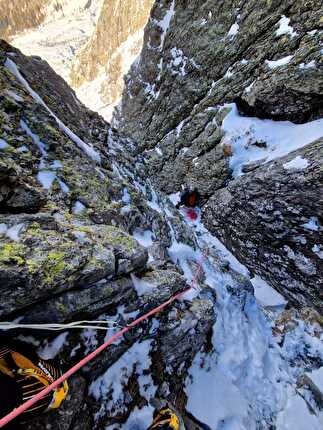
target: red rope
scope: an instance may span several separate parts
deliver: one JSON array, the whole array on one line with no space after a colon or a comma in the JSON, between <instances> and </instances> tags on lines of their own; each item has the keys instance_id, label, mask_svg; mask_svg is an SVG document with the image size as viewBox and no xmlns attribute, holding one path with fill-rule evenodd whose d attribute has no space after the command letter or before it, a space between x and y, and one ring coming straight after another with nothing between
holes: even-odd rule
<instances>
[{"instance_id":1,"label":"red rope","mask_svg":"<svg viewBox=\"0 0 323 430\"><path fill-rule=\"evenodd\" d=\"M61 377L48 386L43 390L7 415L0 420L0 428L4 427L7 424L20 415L36 403L83 367L97 356L116 340L141 322L153 315L159 312L176 300L182 297L185 293L194 288L194 284L197 284L199 275L203 269L201 264L198 264L198 269L192 280L191 285L187 289L176 294L160 305L142 316L138 318L111 337L110 339L94 351L85 357L61 376ZM206 249L203 254L203 259L206 259L208 250Z\"/></svg>"},{"instance_id":2,"label":"red rope","mask_svg":"<svg viewBox=\"0 0 323 430\"><path fill-rule=\"evenodd\" d=\"M189 291L192 287L187 288L187 289L176 294L160 305L142 316L138 318L111 337L110 339L94 351L88 355L66 372L62 376L36 395L11 412L0 420L0 428L3 427L28 409L57 387L67 379L74 374L97 356L117 339L144 320L159 312Z\"/></svg>"}]
</instances>

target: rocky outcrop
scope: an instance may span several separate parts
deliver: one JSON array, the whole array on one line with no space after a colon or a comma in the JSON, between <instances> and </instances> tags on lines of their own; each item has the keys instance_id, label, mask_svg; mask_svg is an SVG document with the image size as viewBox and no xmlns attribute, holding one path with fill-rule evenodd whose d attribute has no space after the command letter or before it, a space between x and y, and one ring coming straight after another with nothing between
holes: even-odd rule
<instances>
[{"instance_id":1,"label":"rocky outcrop","mask_svg":"<svg viewBox=\"0 0 323 430\"><path fill-rule=\"evenodd\" d=\"M227 187L215 193L203 208L203 218L206 226L217 235L224 244L254 273L260 275L297 306L313 306L322 313L322 281L323 277L321 240L322 230L322 215L323 203L321 197L323 193L322 161L323 157L323 141L319 140L278 160L271 162L229 183ZM288 163L299 156L309 161L306 168L289 167Z\"/></svg>"},{"instance_id":2,"label":"rocky outcrop","mask_svg":"<svg viewBox=\"0 0 323 430\"><path fill-rule=\"evenodd\" d=\"M196 245L189 229L181 220L178 212L169 202L168 215L171 223L159 206L155 190L140 177L145 177L144 164L137 165L129 150L133 143L128 139L123 139L97 114L89 111L76 99L74 93L61 78L52 71L45 61L31 57L26 57L5 42L0 41L0 119L1 123L0 146L0 278L2 298L0 313L1 320L19 319L22 323L63 323L77 320L102 318L115 321L115 327L123 327L136 316L149 310L167 300L174 294L187 288L186 280L178 266L171 261L167 251L175 239L187 244ZM182 392L188 370L195 356L207 341L208 334L216 320L215 295L175 304L175 307L142 324L102 354L71 381L70 397L59 413L42 417L33 423L33 428L44 428L44 425L68 430L102 428L117 422L124 422L134 408L146 405L148 396L141 391L135 364L129 368L126 379L121 381L123 387L122 406L119 398L104 408L105 402L91 391L90 381L99 381L124 356L132 357L131 350L141 349L150 338L145 361L152 364L152 369L141 369L150 374L148 383L153 386L153 379L159 380L158 370L165 372L164 380L155 383L162 390L168 380L171 385L171 369L177 369L181 360L181 372L176 380L176 392ZM68 368L104 340L105 334L86 331L69 332L60 352ZM58 341L51 336L34 331L34 343L45 346ZM173 342L156 341L166 332ZM154 240L144 240L147 231ZM177 321L177 313L183 314L183 320ZM31 334L20 330L16 334Z\"/></svg>"},{"instance_id":3,"label":"rocky outcrop","mask_svg":"<svg viewBox=\"0 0 323 430\"><path fill-rule=\"evenodd\" d=\"M124 133L132 136L138 143L138 151L155 150L152 155L148 154L151 172L160 188L169 192L173 184L177 191L181 183L191 183L200 185L198 178L203 177L206 193L215 188L220 188L229 176L225 158L218 147L220 135L217 106L236 101L243 112L263 118L285 119L297 122L302 122L322 116L322 82L320 45L322 41L321 5L314 1L284 1L231 1L185 2L164 0L155 4L145 32L145 42L140 58L133 66L126 80L126 88L120 109L115 115L115 120Z\"/></svg>"},{"instance_id":4,"label":"rocky outcrop","mask_svg":"<svg viewBox=\"0 0 323 430\"><path fill-rule=\"evenodd\" d=\"M51 0L31 0L33 1L25 0L14 0L9 2L2 0L0 3L0 37L5 38L12 36L12 35L25 30L33 28L41 24L44 20L46 16L46 8L51 2Z\"/></svg>"},{"instance_id":5,"label":"rocky outcrop","mask_svg":"<svg viewBox=\"0 0 323 430\"><path fill-rule=\"evenodd\" d=\"M80 0L76 1L62 0L33 0L29 1L0 2L0 36L21 50L27 55L39 56L48 62L54 70L68 82L76 91L79 99L90 108L110 119L114 106L119 102L123 89L123 75L128 72L131 65L141 50L143 39L143 29L148 19L153 0L121 0Z\"/></svg>"},{"instance_id":6,"label":"rocky outcrop","mask_svg":"<svg viewBox=\"0 0 323 430\"><path fill-rule=\"evenodd\" d=\"M123 77L128 71L132 63L140 52L143 40L143 29L148 19L153 0L134 1L130 0L105 0L102 7L100 16L95 30L91 38L78 54L71 71L71 85L76 89L82 101L86 102L89 98L88 93L92 86L88 84L93 82L93 90L97 93L92 96L96 98L100 95L100 103L90 100L94 107L96 102L99 111L111 115L114 107L120 99L123 89Z\"/></svg>"},{"instance_id":7,"label":"rocky outcrop","mask_svg":"<svg viewBox=\"0 0 323 430\"><path fill-rule=\"evenodd\" d=\"M145 34L144 45L140 58L132 67L126 79L126 87L120 107L115 112L114 119L121 132L132 137L137 143L134 151L144 156L150 176L158 188L168 193L181 190L182 185L196 186L202 194L202 204L208 202L203 211L203 218L207 226L243 262L255 273L259 273L288 298L299 305L310 304L321 309L320 285L322 280L318 234L301 226L312 217L320 217L321 208L319 196L321 191L322 178L319 166L322 159L321 141L305 150L313 157L311 167L303 172L288 171L282 167L289 159L283 158L259 168L264 163L287 154L286 141L282 135L276 136L274 129L276 122L272 122L272 131L257 133L265 123L257 123L258 119L282 120L303 123L323 117L322 104L322 7L317 2L243 1L163 1L155 3ZM241 120L233 135L226 125L229 103L237 107ZM243 151L260 148L259 156L253 158L249 155L238 172L236 166ZM258 117L248 125L242 121L246 117ZM282 150L276 155L270 153L276 149ZM319 133L312 140L323 135Z\"/></svg>"},{"instance_id":8,"label":"rocky outcrop","mask_svg":"<svg viewBox=\"0 0 323 430\"><path fill-rule=\"evenodd\" d=\"M3 10L3 16L8 25L0 32L0 36L8 41L27 55L39 56L47 61L56 72L70 83L70 73L78 52L89 40L95 29L102 5L104 0L79 0L75 1L65 0L31 0L27 2L11 2ZM39 9L39 16L35 12L35 8L38 12L37 5ZM10 8L14 3L14 9Z\"/></svg>"}]
</instances>

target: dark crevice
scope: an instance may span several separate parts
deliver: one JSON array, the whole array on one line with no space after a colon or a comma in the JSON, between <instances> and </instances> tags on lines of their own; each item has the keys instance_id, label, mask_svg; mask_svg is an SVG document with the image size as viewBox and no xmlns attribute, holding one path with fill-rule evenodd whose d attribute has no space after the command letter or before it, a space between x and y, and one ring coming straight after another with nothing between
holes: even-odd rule
<instances>
[{"instance_id":1,"label":"dark crevice","mask_svg":"<svg viewBox=\"0 0 323 430\"><path fill-rule=\"evenodd\" d=\"M260 119L268 119L276 121L282 121L286 120L291 121L297 124L301 124L321 117L323 113L323 95L310 93L305 96L310 98L311 102L308 109L304 109L301 111L286 113L278 112L280 113L271 113L271 111L275 109L275 104L271 108L267 101L263 102L259 100L256 100L255 105L251 106L248 102L240 97L235 98L234 101L236 104L240 115L243 116L256 117ZM297 91L290 91L290 94L295 101L299 99L300 95Z\"/></svg>"}]
</instances>

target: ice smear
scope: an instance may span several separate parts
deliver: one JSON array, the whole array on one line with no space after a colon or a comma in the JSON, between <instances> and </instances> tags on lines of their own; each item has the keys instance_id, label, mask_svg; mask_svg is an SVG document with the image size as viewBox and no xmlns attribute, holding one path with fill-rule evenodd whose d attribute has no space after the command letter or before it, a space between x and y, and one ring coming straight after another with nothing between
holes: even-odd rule
<instances>
[{"instance_id":1,"label":"ice smear","mask_svg":"<svg viewBox=\"0 0 323 430\"><path fill-rule=\"evenodd\" d=\"M227 36L232 39L236 36L239 30L239 25L238 23L234 23L230 28L228 33Z\"/></svg>"},{"instance_id":2,"label":"ice smear","mask_svg":"<svg viewBox=\"0 0 323 430\"><path fill-rule=\"evenodd\" d=\"M317 418L312 414L310 412L303 398L302 398L294 393L290 392L287 408L278 415L277 422L277 430L310 430L321 430L322 427Z\"/></svg>"},{"instance_id":3,"label":"ice smear","mask_svg":"<svg viewBox=\"0 0 323 430\"><path fill-rule=\"evenodd\" d=\"M264 306L276 307L285 306L287 302L284 297L271 287L269 286L267 282L262 279L258 276L256 276L250 280L254 287L254 291L256 299Z\"/></svg>"},{"instance_id":4,"label":"ice smear","mask_svg":"<svg viewBox=\"0 0 323 430\"><path fill-rule=\"evenodd\" d=\"M135 230L133 234L134 239L136 239L139 243L141 245L147 248L148 247L150 247L153 243L153 232L149 230L141 231L143 230Z\"/></svg>"},{"instance_id":5,"label":"ice smear","mask_svg":"<svg viewBox=\"0 0 323 430\"><path fill-rule=\"evenodd\" d=\"M131 273L131 278L134 286L139 297L140 296L149 293L153 290L155 286L152 283L142 280L139 278L132 274Z\"/></svg>"},{"instance_id":6,"label":"ice smear","mask_svg":"<svg viewBox=\"0 0 323 430\"><path fill-rule=\"evenodd\" d=\"M308 221L302 225L305 228L309 230L315 231L319 231L323 228L322 227L317 217L313 216L314 217L310 217Z\"/></svg>"},{"instance_id":7,"label":"ice smear","mask_svg":"<svg viewBox=\"0 0 323 430\"><path fill-rule=\"evenodd\" d=\"M85 212L86 208L80 201L76 201L74 205L72 210L74 214L81 214L84 210Z\"/></svg>"},{"instance_id":8,"label":"ice smear","mask_svg":"<svg viewBox=\"0 0 323 430\"><path fill-rule=\"evenodd\" d=\"M9 146L5 140L0 138L0 150L2 150L8 148Z\"/></svg>"},{"instance_id":9,"label":"ice smear","mask_svg":"<svg viewBox=\"0 0 323 430\"><path fill-rule=\"evenodd\" d=\"M287 56L277 60L267 60L265 61L267 65L270 69L275 69L279 67L281 67L288 64L291 60L293 57L293 55L288 55L290 56Z\"/></svg>"},{"instance_id":10,"label":"ice smear","mask_svg":"<svg viewBox=\"0 0 323 430\"><path fill-rule=\"evenodd\" d=\"M49 343L44 347L42 349L38 350L39 355L45 360L52 359L56 357L56 356L61 350L65 344L66 343L66 339L68 335L68 332L63 332L65 333L62 333L58 336L51 342Z\"/></svg>"},{"instance_id":11,"label":"ice smear","mask_svg":"<svg viewBox=\"0 0 323 430\"><path fill-rule=\"evenodd\" d=\"M237 108L235 104L229 104L224 106L232 108L223 121L222 126L225 132L225 136L221 143L229 143L233 150L233 154L230 160L230 166L233 170L233 176L236 177L242 175L242 166L249 163L260 160L264 163L284 156L293 151L299 149L323 136L323 120L321 119L302 124L297 124L287 121L281 121L263 120L252 117L243 117L239 115ZM262 141L266 142L267 148L260 148L253 144L257 142Z\"/></svg>"},{"instance_id":12,"label":"ice smear","mask_svg":"<svg viewBox=\"0 0 323 430\"><path fill-rule=\"evenodd\" d=\"M309 161L300 156L297 156L290 161L286 163L283 164L283 167L287 170L301 170L306 169L309 165Z\"/></svg>"},{"instance_id":13,"label":"ice smear","mask_svg":"<svg viewBox=\"0 0 323 430\"><path fill-rule=\"evenodd\" d=\"M35 101L44 107L56 121L60 129L81 149L88 157L97 162L100 163L101 159L100 155L95 151L93 147L83 141L62 122L51 110L45 103L37 93L31 88L29 84L21 74L18 69L15 63L8 57L5 63L5 67L12 73L31 95Z\"/></svg>"},{"instance_id":14,"label":"ice smear","mask_svg":"<svg viewBox=\"0 0 323 430\"><path fill-rule=\"evenodd\" d=\"M37 177L38 180L45 189L49 190L52 186L52 185L56 178L56 176L55 172L47 170L43 170L43 171L38 172Z\"/></svg>"},{"instance_id":15,"label":"ice smear","mask_svg":"<svg viewBox=\"0 0 323 430\"><path fill-rule=\"evenodd\" d=\"M113 364L103 375L98 378L90 385L89 392L96 400L101 401L101 408L97 416L98 417L103 413L112 409L114 405L119 404L121 408L124 408L124 389L134 371L137 374L140 388L140 393L148 401L155 395L156 389L150 376L148 374L145 382L150 388L143 391L141 380L144 375L151 365L151 360L149 354L151 347L151 340L146 340L140 343L137 343L127 350L118 361ZM137 416L132 417L139 420L141 416L141 409ZM145 420L148 418L141 417ZM132 427L126 427L130 429Z\"/></svg>"}]
</instances>

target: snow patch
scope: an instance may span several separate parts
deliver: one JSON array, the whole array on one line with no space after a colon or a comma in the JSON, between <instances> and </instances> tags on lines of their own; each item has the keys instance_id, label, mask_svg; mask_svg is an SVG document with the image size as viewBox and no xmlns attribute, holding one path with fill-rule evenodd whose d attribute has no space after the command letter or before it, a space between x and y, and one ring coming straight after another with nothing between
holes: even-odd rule
<instances>
[{"instance_id":1,"label":"snow patch","mask_svg":"<svg viewBox=\"0 0 323 430\"><path fill-rule=\"evenodd\" d=\"M175 193L168 195L168 197L173 204L175 206L180 202L181 194L182 193L178 192L176 193Z\"/></svg>"},{"instance_id":2,"label":"snow patch","mask_svg":"<svg viewBox=\"0 0 323 430\"><path fill-rule=\"evenodd\" d=\"M131 202L131 197L126 187L125 189L124 187L123 192L122 201L126 204L130 204Z\"/></svg>"},{"instance_id":3,"label":"snow patch","mask_svg":"<svg viewBox=\"0 0 323 430\"><path fill-rule=\"evenodd\" d=\"M310 218L307 222L302 225L303 227L309 230L316 231L321 231L322 229L322 227L317 217L313 216L314 217L310 217Z\"/></svg>"},{"instance_id":4,"label":"snow patch","mask_svg":"<svg viewBox=\"0 0 323 430\"><path fill-rule=\"evenodd\" d=\"M68 335L68 332L63 332L65 333L62 333L58 336L51 342L47 343L46 346L39 350L38 349L39 356L45 360L54 359L61 350L65 344L66 343L66 339Z\"/></svg>"},{"instance_id":5,"label":"snow patch","mask_svg":"<svg viewBox=\"0 0 323 430\"><path fill-rule=\"evenodd\" d=\"M313 244L312 251L317 254L317 256L321 259L323 259L323 246L315 244L314 246Z\"/></svg>"},{"instance_id":6,"label":"snow patch","mask_svg":"<svg viewBox=\"0 0 323 430\"><path fill-rule=\"evenodd\" d=\"M56 176L55 172L48 170L43 170L39 172L38 171L37 178L38 180L45 189L47 190L51 189L53 183L57 177Z\"/></svg>"},{"instance_id":7,"label":"snow patch","mask_svg":"<svg viewBox=\"0 0 323 430\"><path fill-rule=\"evenodd\" d=\"M251 281L254 287L254 291L256 299L264 306L275 307L285 306L287 303L283 296L270 286L269 287L268 283L258 276L253 277Z\"/></svg>"},{"instance_id":8,"label":"snow patch","mask_svg":"<svg viewBox=\"0 0 323 430\"><path fill-rule=\"evenodd\" d=\"M2 150L8 148L9 146L5 140L0 138L0 150Z\"/></svg>"},{"instance_id":9,"label":"snow patch","mask_svg":"<svg viewBox=\"0 0 323 430\"><path fill-rule=\"evenodd\" d=\"M139 278L132 274L131 273L131 277L134 287L135 288L138 295L139 296L141 296L151 292L155 287L155 285L149 282L143 280Z\"/></svg>"},{"instance_id":10,"label":"snow patch","mask_svg":"<svg viewBox=\"0 0 323 430\"><path fill-rule=\"evenodd\" d=\"M43 106L50 114L54 118L57 123L59 127L79 148L90 158L100 164L101 159L100 155L97 153L91 145L87 144L82 140L63 123L50 109L36 92L31 88L29 84L21 74L18 69L15 63L11 59L7 58L5 63L5 67L12 73L25 88L36 102Z\"/></svg>"},{"instance_id":11,"label":"snow patch","mask_svg":"<svg viewBox=\"0 0 323 430\"><path fill-rule=\"evenodd\" d=\"M230 166L233 170L233 176L236 177L242 175L242 165L249 164L258 161L263 164L267 162L284 156L291 152L301 148L323 136L323 120L321 119L302 124L297 124L287 121L282 121L262 120L252 117L243 117L239 115L237 108L235 104L231 104L223 106L232 108L223 121L222 126L225 132L222 144L228 143L233 150L233 154L230 160ZM259 148L254 144L258 141L266 142L266 148Z\"/></svg>"},{"instance_id":12,"label":"snow patch","mask_svg":"<svg viewBox=\"0 0 323 430\"><path fill-rule=\"evenodd\" d=\"M72 210L73 214L77 214L76 215L80 214L86 210L85 204L84 206L80 201L76 201L74 205Z\"/></svg>"},{"instance_id":13,"label":"snow patch","mask_svg":"<svg viewBox=\"0 0 323 430\"><path fill-rule=\"evenodd\" d=\"M280 27L276 30L275 35L278 37L285 34L289 34L292 38L296 36L297 36L297 32L294 31L293 27L289 25L290 21L290 18L288 18L284 15L282 15L280 21L278 22L279 26Z\"/></svg>"},{"instance_id":14,"label":"snow patch","mask_svg":"<svg viewBox=\"0 0 323 430\"><path fill-rule=\"evenodd\" d=\"M306 403L303 398L296 394L291 392L289 397L287 406L285 410L278 415L277 422L277 430L310 430L320 430L322 429L321 425L318 421L317 417L310 412L308 408Z\"/></svg>"},{"instance_id":15,"label":"snow patch","mask_svg":"<svg viewBox=\"0 0 323 430\"><path fill-rule=\"evenodd\" d=\"M231 39L234 39L237 34L239 30L239 25L236 21L230 28L228 33L227 36L228 37Z\"/></svg>"},{"instance_id":16,"label":"snow patch","mask_svg":"<svg viewBox=\"0 0 323 430\"><path fill-rule=\"evenodd\" d=\"M30 137L38 148L43 158L47 156L47 152L45 144L42 142L38 136L39 135L34 134L26 123L25 121L21 120L20 123L20 125L24 132Z\"/></svg>"},{"instance_id":17,"label":"snow patch","mask_svg":"<svg viewBox=\"0 0 323 430\"><path fill-rule=\"evenodd\" d=\"M98 414L98 417L107 411L115 410L115 405L119 404L121 408L124 408L124 388L128 382L133 373L137 374L140 390L140 394L148 401L155 395L156 389L150 376L145 374L151 365L151 360L149 354L151 347L152 340L146 340L140 343L137 343L130 348L101 376L92 383L89 388L89 392L96 400L101 402L101 409ZM135 423L142 418L146 424L147 417L142 416L143 409L132 415ZM122 426L122 429L126 428L134 430L130 420L130 426L126 427Z\"/></svg>"},{"instance_id":18,"label":"snow patch","mask_svg":"<svg viewBox=\"0 0 323 430\"><path fill-rule=\"evenodd\" d=\"M299 64L299 68L302 69L307 69L316 68L316 62L317 61L313 60L308 63L303 63Z\"/></svg>"},{"instance_id":19,"label":"snow patch","mask_svg":"<svg viewBox=\"0 0 323 430\"><path fill-rule=\"evenodd\" d=\"M265 60L265 62L270 69L274 69L287 65L292 60L293 56L294 55L290 55L288 56L287 56L277 60Z\"/></svg>"},{"instance_id":20,"label":"snow patch","mask_svg":"<svg viewBox=\"0 0 323 430\"><path fill-rule=\"evenodd\" d=\"M320 391L322 394L323 392L323 367L320 367L320 368L309 373L307 373L307 374L312 381Z\"/></svg>"},{"instance_id":21,"label":"snow patch","mask_svg":"<svg viewBox=\"0 0 323 430\"><path fill-rule=\"evenodd\" d=\"M166 34L169 28L170 24L171 21L174 15L175 7L175 0L172 0L172 2L163 19L162 20L157 22L158 26L162 29L161 40L159 48L160 51L163 51L163 49L165 41Z\"/></svg>"},{"instance_id":22,"label":"snow patch","mask_svg":"<svg viewBox=\"0 0 323 430\"><path fill-rule=\"evenodd\" d=\"M175 47L173 48L172 48L170 52L172 56L172 58L170 62L171 73L174 75L179 75L183 76L187 75L185 69L187 64L188 58L186 57L181 49Z\"/></svg>"},{"instance_id":23,"label":"snow patch","mask_svg":"<svg viewBox=\"0 0 323 430\"><path fill-rule=\"evenodd\" d=\"M23 223L16 224L9 228L8 227L5 223L1 223L0 226L0 235L2 235L6 236L10 239L17 242L20 240L20 236L19 238L21 232L25 226L25 224Z\"/></svg>"},{"instance_id":24,"label":"snow patch","mask_svg":"<svg viewBox=\"0 0 323 430\"><path fill-rule=\"evenodd\" d=\"M283 167L287 170L301 170L306 169L309 165L309 161L300 156L295 157L295 158L288 162L283 164Z\"/></svg>"},{"instance_id":25,"label":"snow patch","mask_svg":"<svg viewBox=\"0 0 323 430\"><path fill-rule=\"evenodd\" d=\"M143 231L138 229L134 231L133 235L134 239L138 241L140 245L141 245L147 248L153 245L153 233L151 230L147 230Z\"/></svg>"}]
</instances>

